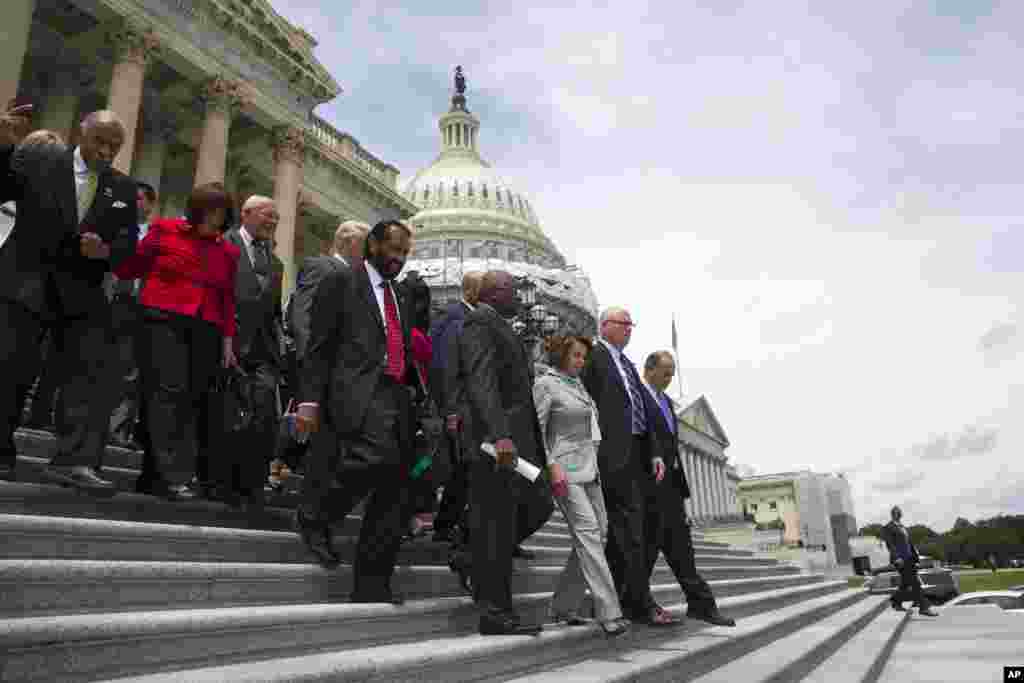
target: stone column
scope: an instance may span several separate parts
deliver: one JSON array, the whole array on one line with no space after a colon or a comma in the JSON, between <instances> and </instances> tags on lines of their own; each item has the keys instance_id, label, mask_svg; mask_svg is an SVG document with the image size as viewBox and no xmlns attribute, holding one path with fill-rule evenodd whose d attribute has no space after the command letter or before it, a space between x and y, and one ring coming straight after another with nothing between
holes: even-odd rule
<instances>
[{"instance_id":1,"label":"stone column","mask_svg":"<svg viewBox=\"0 0 1024 683\"><path fill-rule=\"evenodd\" d=\"M141 126L142 136L139 144L137 156L133 164L132 175L135 179L149 183L159 194L168 145L176 133L176 127L174 123L155 114L145 116Z\"/></svg>"},{"instance_id":2,"label":"stone column","mask_svg":"<svg viewBox=\"0 0 1024 683\"><path fill-rule=\"evenodd\" d=\"M693 471L691 449L687 446L682 446L682 464L687 482L690 488L691 496L685 503L688 516L691 520L695 518L696 513L695 508L696 484Z\"/></svg>"},{"instance_id":3,"label":"stone column","mask_svg":"<svg viewBox=\"0 0 1024 683\"><path fill-rule=\"evenodd\" d=\"M135 150L135 141L143 92L143 88L146 66L160 44L152 31L144 31L131 27L126 27L107 35L108 44L114 48L115 56L107 107L117 113L121 118L125 128L125 136L123 145L113 163L114 167L127 174L131 172L133 155Z\"/></svg>"},{"instance_id":4,"label":"stone column","mask_svg":"<svg viewBox=\"0 0 1024 683\"><path fill-rule=\"evenodd\" d=\"M82 86L80 75L82 65L75 66L59 62L53 65L53 71L46 79L46 91L39 104L39 114L36 120L40 128L51 130L61 135L69 145L73 143L73 130L76 125L75 116L78 110L79 92Z\"/></svg>"},{"instance_id":5,"label":"stone column","mask_svg":"<svg viewBox=\"0 0 1024 683\"><path fill-rule=\"evenodd\" d=\"M274 129L273 134L274 158L275 162L274 197L280 217L275 236L276 245L275 252L284 264L284 280L282 284L282 306L288 298L294 286L296 274L295 235L298 216L298 205L303 173L305 142L304 132L301 128L284 126Z\"/></svg>"},{"instance_id":6,"label":"stone column","mask_svg":"<svg viewBox=\"0 0 1024 683\"><path fill-rule=\"evenodd\" d=\"M691 453L694 475L693 486L695 514L698 519L704 519L706 512L705 499L705 492L702 477L701 456L699 450L693 450Z\"/></svg>"},{"instance_id":7,"label":"stone column","mask_svg":"<svg viewBox=\"0 0 1024 683\"><path fill-rule=\"evenodd\" d=\"M0 24L0 107L6 108L7 103L17 95L25 54L27 50L33 12L36 4L35 0L4 0L3 20Z\"/></svg>"},{"instance_id":8,"label":"stone column","mask_svg":"<svg viewBox=\"0 0 1024 683\"><path fill-rule=\"evenodd\" d=\"M704 508L704 516L708 521L713 516L712 497L709 475L709 461L706 453L701 453L700 458L701 478Z\"/></svg>"},{"instance_id":9,"label":"stone column","mask_svg":"<svg viewBox=\"0 0 1024 683\"><path fill-rule=\"evenodd\" d=\"M242 83L217 76L207 81L200 89L200 97L207 107L199 145L194 182L195 186L212 182L224 182L231 119L236 110L244 103L245 99Z\"/></svg>"}]
</instances>

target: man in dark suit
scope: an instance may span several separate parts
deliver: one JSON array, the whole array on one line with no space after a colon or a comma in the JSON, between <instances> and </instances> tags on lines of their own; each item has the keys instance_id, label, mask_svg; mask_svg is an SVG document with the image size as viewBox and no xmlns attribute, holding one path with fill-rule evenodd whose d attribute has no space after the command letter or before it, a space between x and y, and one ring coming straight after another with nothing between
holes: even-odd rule
<instances>
[{"instance_id":1,"label":"man in dark suit","mask_svg":"<svg viewBox=\"0 0 1024 683\"><path fill-rule=\"evenodd\" d=\"M474 597L481 609L479 629L482 635L536 634L542 627L521 624L513 608L510 581L513 568L513 548L542 527L550 517L554 507L546 477L531 483L513 471L517 459L521 458L543 469L547 458L534 403L532 366L521 341L505 318L515 315L519 305L512 276L504 271L492 271L483 276L479 304L466 318L459 344L460 373L466 378L464 387L468 409L466 417L466 457L470 459L470 535ZM482 454L479 447L484 443L493 444L497 458Z\"/></svg>"},{"instance_id":2,"label":"man in dark suit","mask_svg":"<svg viewBox=\"0 0 1024 683\"><path fill-rule=\"evenodd\" d=\"M290 331L295 343L297 363L305 355L308 345L312 307L316 292L321 282L337 270L350 268L361 261L369 226L356 221L344 221L337 229L330 255L310 257L304 260L297 276L296 288L290 301L291 312L289 317Z\"/></svg>"},{"instance_id":3,"label":"man in dark suit","mask_svg":"<svg viewBox=\"0 0 1024 683\"><path fill-rule=\"evenodd\" d=\"M923 593L920 579L917 573L920 557L907 529L901 522L902 512L900 507L894 506L891 511L891 520L882 529L882 539L885 543L890 554L890 563L900 573L900 587L891 597L890 601L894 610L905 611L902 603L907 600L912 600L914 605L919 608L919 613L926 616L937 616L931 608L929 600Z\"/></svg>"},{"instance_id":4,"label":"man in dark suit","mask_svg":"<svg viewBox=\"0 0 1024 683\"><path fill-rule=\"evenodd\" d=\"M691 494L679 456L678 423L672 402L665 392L675 375L675 363L671 354L665 351L649 354L644 364L645 389L655 404L652 423L652 432L666 466L666 477L659 483L649 480L645 536L647 546L646 555L648 577L653 570L659 552L663 553L686 597L687 617L701 620L719 626L735 626L734 620L721 614L709 585L697 572L690 526L686 516L684 502Z\"/></svg>"},{"instance_id":5,"label":"man in dark suit","mask_svg":"<svg viewBox=\"0 0 1024 683\"><path fill-rule=\"evenodd\" d=\"M463 378L459 376L458 342L462 332L466 316L473 311L478 303L483 273L473 271L464 274L462 284L463 296L461 300L450 305L445 315L435 323L431 332L433 351L430 372L430 389L438 409L445 418L450 450L453 454L453 475L446 484L439 511L434 523L434 541L453 541L452 532L456 524L464 523L463 514L467 503L468 463L458 459L464 445L460 443L462 418L465 408Z\"/></svg>"},{"instance_id":6,"label":"man in dark suit","mask_svg":"<svg viewBox=\"0 0 1024 683\"><path fill-rule=\"evenodd\" d=\"M241 225L228 231L225 238L241 251L235 285L237 332L235 339L235 353L249 389L254 413L251 425L244 436L245 447L233 449L236 458L226 458L227 453L211 454L209 466L220 473L213 477L222 488L222 492L231 502L244 501L254 511L262 508L268 468L276 450L279 417L277 389L283 367L282 348L282 316L281 305L284 264L272 251L272 240L280 217L274 199L254 194L243 203L241 214Z\"/></svg>"},{"instance_id":7,"label":"man in dark suit","mask_svg":"<svg viewBox=\"0 0 1024 683\"><path fill-rule=\"evenodd\" d=\"M413 420L410 388L416 384L410 345L410 313L397 297L392 283L403 268L411 246L411 229L397 220L378 221L367 237L364 263L351 269L336 269L319 283L313 302L308 345L301 363L296 429L300 436L314 432L303 484L303 500L296 511L296 523L305 544L324 566L334 566L340 561L331 541L330 523L341 520L369 493L358 542L354 571L353 602L402 602L401 596L389 586L406 520L406 491L412 456ZM337 476L341 488L330 488Z\"/></svg>"},{"instance_id":8,"label":"man in dark suit","mask_svg":"<svg viewBox=\"0 0 1024 683\"><path fill-rule=\"evenodd\" d=\"M57 452L46 471L48 480L98 492L113 492L112 484L98 476L109 428L109 417L117 398L111 373L112 331L109 304L103 284L108 272L135 251L138 233L135 182L111 166L124 140L124 127L117 115L107 110L89 114L82 123L80 146L63 151L56 145L38 146L16 153L12 146L0 146L0 168L8 173L0 183L0 200L15 199L18 203L17 224L0 251L0 329L0 374L9 379L0 402L0 419L5 433L0 434L0 462L13 467L15 455L12 432L18 427L25 395L39 368L40 337L44 324L53 324L56 361L62 365L57 421Z\"/></svg>"},{"instance_id":9,"label":"man in dark suit","mask_svg":"<svg viewBox=\"0 0 1024 683\"><path fill-rule=\"evenodd\" d=\"M348 269L355 265L361 265L369 225L356 221L345 221L338 226L329 254L305 258L296 277L296 287L288 303L285 328L294 351L289 363L289 383L293 399L298 389L299 379L298 370L308 347L312 307L319 284L336 270ZM293 469L299 465L306 451L306 444L297 442L288 435L282 438L280 454L283 463Z\"/></svg>"},{"instance_id":10,"label":"man in dark suit","mask_svg":"<svg viewBox=\"0 0 1024 683\"><path fill-rule=\"evenodd\" d=\"M112 314L114 323L116 356L120 364L120 374L122 379L120 400L110 419L110 437L113 444L130 448L148 448L148 436L145 432L145 422L137 358L143 322L142 308L138 301L142 280L122 280L112 276ZM157 198L156 190L147 183L139 182L137 200L139 231L139 242L146 236L150 222L155 217Z\"/></svg>"},{"instance_id":11,"label":"man in dark suit","mask_svg":"<svg viewBox=\"0 0 1024 683\"><path fill-rule=\"evenodd\" d=\"M678 621L653 602L649 588L649 573L646 561L645 525L646 493L652 473L658 483L664 478L665 467L651 433L654 415L653 402L646 394L636 368L623 352L630 339L633 323L629 312L621 308L610 308L600 315L600 341L595 344L582 373L583 383L597 405L602 439L598 452L598 461L608 518L608 536L606 552L612 574L619 589L623 612L627 618L654 626L670 626Z\"/></svg>"}]
</instances>

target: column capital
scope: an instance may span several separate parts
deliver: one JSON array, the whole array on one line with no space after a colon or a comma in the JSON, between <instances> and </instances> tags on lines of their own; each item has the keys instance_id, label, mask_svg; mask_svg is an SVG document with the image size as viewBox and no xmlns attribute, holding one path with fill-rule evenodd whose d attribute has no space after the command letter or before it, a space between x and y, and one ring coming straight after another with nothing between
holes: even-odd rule
<instances>
[{"instance_id":1,"label":"column capital","mask_svg":"<svg viewBox=\"0 0 1024 683\"><path fill-rule=\"evenodd\" d=\"M199 96L208 108L228 115L232 114L249 101L249 96L242 82L226 78L222 76L215 76L202 83L199 90Z\"/></svg>"},{"instance_id":2,"label":"column capital","mask_svg":"<svg viewBox=\"0 0 1024 683\"><path fill-rule=\"evenodd\" d=\"M105 38L107 45L115 51L115 62L130 62L146 66L160 48L160 42L154 31L129 24L125 24L117 28L108 31Z\"/></svg>"},{"instance_id":3,"label":"column capital","mask_svg":"<svg viewBox=\"0 0 1024 683\"><path fill-rule=\"evenodd\" d=\"M303 129L293 126L280 126L273 129L272 134L272 140L275 162L290 161L300 166L304 164L306 141L306 135Z\"/></svg>"}]
</instances>

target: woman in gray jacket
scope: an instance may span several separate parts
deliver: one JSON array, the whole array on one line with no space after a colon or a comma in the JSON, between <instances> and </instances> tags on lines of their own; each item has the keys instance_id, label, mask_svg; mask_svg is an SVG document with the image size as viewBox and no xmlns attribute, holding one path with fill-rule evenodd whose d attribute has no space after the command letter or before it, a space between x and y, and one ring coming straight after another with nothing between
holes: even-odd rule
<instances>
[{"instance_id":1,"label":"woman in gray jacket","mask_svg":"<svg viewBox=\"0 0 1024 683\"><path fill-rule=\"evenodd\" d=\"M572 626L588 623L577 615L586 587L590 588L594 599L596 616L606 634L616 636L624 634L630 627L624 618L604 551L607 529L607 517L598 473L596 444L600 438L595 404L578 378L592 345L589 339L575 336L548 339L546 344L551 369L537 378L534 385L534 399L548 454L549 470L556 501L569 525L573 546L552 600L551 615L557 621L565 621Z\"/></svg>"}]
</instances>

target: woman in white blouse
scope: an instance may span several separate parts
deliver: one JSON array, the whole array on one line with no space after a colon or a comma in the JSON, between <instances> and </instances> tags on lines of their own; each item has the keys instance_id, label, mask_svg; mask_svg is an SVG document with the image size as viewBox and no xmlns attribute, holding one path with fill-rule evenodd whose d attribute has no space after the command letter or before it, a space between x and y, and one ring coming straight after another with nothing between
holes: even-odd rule
<instances>
[{"instance_id":1,"label":"woman in white blouse","mask_svg":"<svg viewBox=\"0 0 1024 683\"><path fill-rule=\"evenodd\" d=\"M534 385L534 399L546 445L550 476L557 503L569 525L573 546L552 600L551 617L575 626L588 623L577 613L588 586L593 596L597 619L608 636L618 636L628 632L628 622L624 619L604 550L607 531L607 518L598 472L596 443L600 440L595 404L578 378L592 345L590 339L574 336L550 338L546 343L551 369L537 378Z\"/></svg>"}]
</instances>

